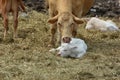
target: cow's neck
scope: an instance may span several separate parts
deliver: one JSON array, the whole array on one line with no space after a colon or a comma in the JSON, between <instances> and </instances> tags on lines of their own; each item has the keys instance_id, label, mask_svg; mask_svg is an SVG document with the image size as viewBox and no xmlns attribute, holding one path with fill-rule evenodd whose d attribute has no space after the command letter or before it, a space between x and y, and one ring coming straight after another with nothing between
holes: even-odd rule
<instances>
[{"instance_id":1,"label":"cow's neck","mask_svg":"<svg viewBox=\"0 0 120 80\"><path fill-rule=\"evenodd\" d=\"M67 12L71 13L72 11L72 7L71 0L58 0L58 6L57 4L58 9L58 13ZM62 4L62 5L61 6L61 4Z\"/></svg>"}]
</instances>

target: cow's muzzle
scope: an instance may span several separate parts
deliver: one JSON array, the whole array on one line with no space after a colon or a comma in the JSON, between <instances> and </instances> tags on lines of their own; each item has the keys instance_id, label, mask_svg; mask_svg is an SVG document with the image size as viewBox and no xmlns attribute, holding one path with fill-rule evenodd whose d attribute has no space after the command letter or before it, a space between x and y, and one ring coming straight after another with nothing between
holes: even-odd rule
<instances>
[{"instance_id":1,"label":"cow's muzzle","mask_svg":"<svg viewBox=\"0 0 120 80\"><path fill-rule=\"evenodd\" d=\"M70 37L63 37L62 40L64 43L70 43L71 39Z\"/></svg>"}]
</instances>

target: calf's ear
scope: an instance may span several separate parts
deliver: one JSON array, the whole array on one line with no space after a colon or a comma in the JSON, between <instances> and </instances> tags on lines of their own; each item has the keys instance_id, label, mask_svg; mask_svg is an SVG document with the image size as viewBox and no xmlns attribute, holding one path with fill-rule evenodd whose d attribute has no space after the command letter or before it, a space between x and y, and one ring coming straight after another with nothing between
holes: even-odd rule
<instances>
[{"instance_id":1,"label":"calf's ear","mask_svg":"<svg viewBox=\"0 0 120 80\"><path fill-rule=\"evenodd\" d=\"M47 22L53 24L56 22L57 22L58 18L58 15L49 19L48 20Z\"/></svg>"}]
</instances>

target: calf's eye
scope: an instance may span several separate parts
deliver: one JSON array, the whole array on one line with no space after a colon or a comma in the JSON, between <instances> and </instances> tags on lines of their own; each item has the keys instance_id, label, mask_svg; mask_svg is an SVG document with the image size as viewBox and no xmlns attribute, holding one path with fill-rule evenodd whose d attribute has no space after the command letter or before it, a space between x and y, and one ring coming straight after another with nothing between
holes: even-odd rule
<instances>
[{"instance_id":1,"label":"calf's eye","mask_svg":"<svg viewBox=\"0 0 120 80\"><path fill-rule=\"evenodd\" d=\"M63 50L66 51L68 50Z\"/></svg>"}]
</instances>

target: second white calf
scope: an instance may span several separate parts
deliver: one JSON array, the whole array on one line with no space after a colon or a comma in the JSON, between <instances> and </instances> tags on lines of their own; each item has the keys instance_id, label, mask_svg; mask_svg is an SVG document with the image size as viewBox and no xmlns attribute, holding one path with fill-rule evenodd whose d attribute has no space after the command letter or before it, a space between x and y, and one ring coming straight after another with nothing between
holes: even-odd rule
<instances>
[{"instance_id":1,"label":"second white calf","mask_svg":"<svg viewBox=\"0 0 120 80\"><path fill-rule=\"evenodd\" d=\"M88 21L86 25L86 29L89 30L93 29L103 31L112 31L119 30L119 29L116 25L115 23L110 20L105 21L95 17L92 18Z\"/></svg>"}]
</instances>

